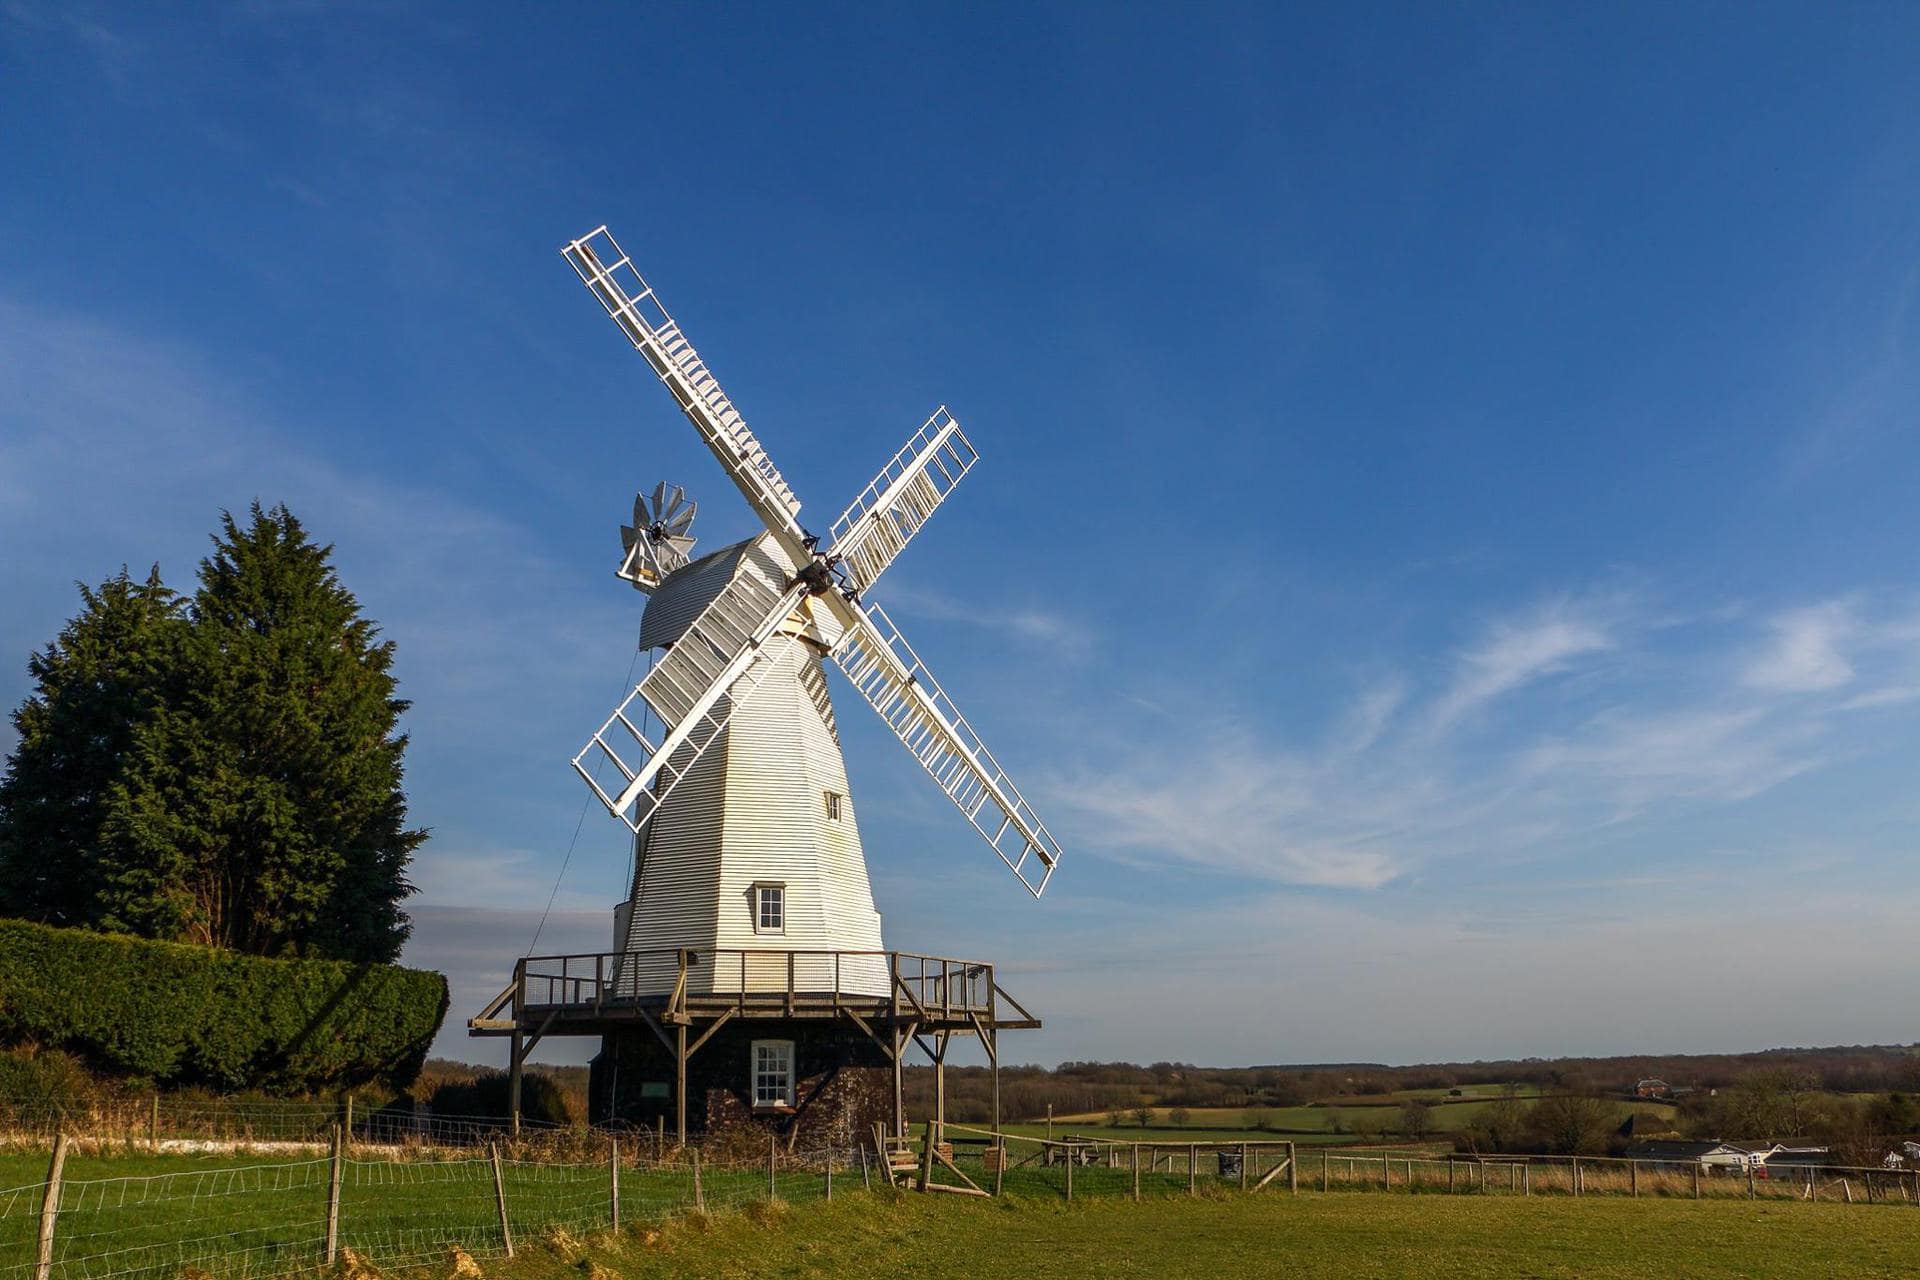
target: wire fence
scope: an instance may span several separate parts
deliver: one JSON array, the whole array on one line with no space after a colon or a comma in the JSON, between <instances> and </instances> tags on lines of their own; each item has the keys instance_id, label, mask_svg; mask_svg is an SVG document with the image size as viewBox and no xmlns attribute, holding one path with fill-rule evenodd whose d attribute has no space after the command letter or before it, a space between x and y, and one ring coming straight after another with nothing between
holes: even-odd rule
<instances>
[{"instance_id":1,"label":"wire fence","mask_svg":"<svg viewBox=\"0 0 1920 1280\"><path fill-rule=\"evenodd\" d=\"M1920 1206L1920 1170L1752 1160L1715 1164L1696 1160L1526 1155L1466 1155L1407 1149L1303 1148L1287 1141L1123 1142L1078 1134L1043 1140L949 1124L951 1166L934 1162L982 1189L1059 1197L1201 1195L1244 1190L1255 1191L1540 1196L1593 1196L1814 1201Z\"/></svg>"},{"instance_id":2,"label":"wire fence","mask_svg":"<svg viewBox=\"0 0 1920 1280\"><path fill-rule=\"evenodd\" d=\"M532 1243L565 1244L625 1223L656 1221L678 1213L735 1208L776 1199L791 1203L826 1199L871 1185L872 1154L849 1148L791 1152L772 1140L756 1158L747 1158L736 1140L723 1150L682 1149L661 1160L604 1136L599 1160L554 1160L538 1143L494 1144L483 1153L439 1157L337 1144L327 1156L296 1161L244 1163L152 1173L80 1176L75 1167L123 1164L135 1159L101 1144L58 1138L53 1145L45 1178L0 1190L0 1280L176 1280L180 1277L283 1277L325 1271L352 1257L380 1269L400 1269L501 1256ZM182 1162L176 1153L143 1159Z\"/></svg>"},{"instance_id":3,"label":"wire fence","mask_svg":"<svg viewBox=\"0 0 1920 1280\"><path fill-rule=\"evenodd\" d=\"M59 1135L40 1151L0 1157L13 1185L0 1187L0 1280L231 1280L304 1275L357 1259L381 1270L436 1266L462 1276L461 1258L492 1259L540 1243L565 1247L607 1228L778 1200L797 1204L892 1187L1040 1199L1327 1194L1731 1198L1920 1206L1920 1172L1820 1165L1713 1167L1694 1162L1527 1156L1472 1157L1413 1150L1298 1147L1287 1141L1125 1142L1071 1135L1045 1140L948 1124L940 1141L873 1138L869 1143L790 1151L777 1140L724 1135L692 1147L655 1150L655 1134L533 1133L459 1150L349 1141L335 1129L321 1153L290 1159L237 1148L214 1153L155 1149L116 1133L77 1139ZM29 1161L45 1160L43 1175L24 1177Z\"/></svg>"}]
</instances>

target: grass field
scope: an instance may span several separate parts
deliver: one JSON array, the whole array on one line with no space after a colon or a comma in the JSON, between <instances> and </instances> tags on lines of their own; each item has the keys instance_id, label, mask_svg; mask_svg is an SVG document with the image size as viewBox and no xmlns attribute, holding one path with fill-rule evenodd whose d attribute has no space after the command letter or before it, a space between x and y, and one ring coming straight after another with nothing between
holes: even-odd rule
<instances>
[{"instance_id":1,"label":"grass field","mask_svg":"<svg viewBox=\"0 0 1920 1280\"><path fill-rule=\"evenodd\" d=\"M1317 1194L1318 1157L1304 1162L1300 1196L1277 1189L1240 1195L1204 1161L1199 1196L1188 1196L1185 1168L1142 1176L1143 1202L1127 1200L1131 1170L1092 1165L1075 1174L1076 1203L1062 1200L1063 1167L1009 1170L1003 1200L861 1192L858 1172L843 1170L836 1201L826 1205L818 1172L783 1171L771 1206L764 1168L707 1169L705 1198L714 1215L691 1213L687 1169L626 1169L621 1178L622 1217L633 1229L607 1237L608 1177L605 1165L505 1163L504 1176L521 1257L503 1262L489 1163L483 1158L429 1162L348 1161L342 1201L343 1244L391 1273L444 1276L451 1241L482 1258L493 1280L605 1280L573 1242L598 1241L590 1259L619 1276L919 1276L1113 1276L1366 1275L1418 1270L1424 1276L1906 1275L1920 1250L1920 1213L1896 1186L1877 1205L1798 1202L1796 1186L1763 1184L1756 1202L1736 1179L1711 1179L1704 1202L1692 1200L1686 1180L1643 1178L1641 1199L1627 1200L1618 1172L1598 1171L1578 1201L1564 1172L1541 1171L1534 1196L1451 1194L1444 1161L1420 1167L1418 1194L1407 1194L1414 1166L1393 1168L1394 1195L1372 1194L1374 1156L1359 1161L1359 1184ZM190 1267L217 1279L314 1270L324 1221L326 1161L89 1154L69 1159L54 1274L57 1280L176 1280ZM0 1280L27 1276L44 1154L0 1155L0 1182L19 1191L0 1195Z\"/></svg>"},{"instance_id":2,"label":"grass field","mask_svg":"<svg viewBox=\"0 0 1920 1280\"><path fill-rule=\"evenodd\" d=\"M1449 1098L1444 1090L1409 1091L1397 1094L1347 1098L1323 1104L1262 1108L1189 1108L1186 1126L1175 1127L1168 1121L1169 1108L1152 1107L1156 1122L1142 1128L1126 1110L1119 1126L1109 1127L1108 1112L1094 1112L1054 1117L1054 1133L1094 1133L1121 1141L1223 1141L1252 1140L1279 1135L1303 1143L1356 1141L1356 1135L1398 1130L1400 1103L1416 1096L1432 1102L1431 1123L1434 1132L1453 1132L1470 1123L1499 1099L1501 1091L1489 1088L1469 1097ZM1617 1102L1620 1119L1637 1112L1671 1118L1676 1110L1668 1104ZM1036 1137L1046 1134L1045 1122L1006 1125L1007 1130ZM1265 1116L1266 1130L1250 1128L1250 1117L1254 1112ZM1524 1102L1539 1097L1536 1091L1516 1095Z\"/></svg>"},{"instance_id":3,"label":"grass field","mask_svg":"<svg viewBox=\"0 0 1920 1280\"><path fill-rule=\"evenodd\" d=\"M1909 1275L1920 1250L1920 1212L1895 1208L1865 1210L1835 1205L1422 1198L1335 1196L1064 1203L1032 1200L978 1202L920 1196L859 1197L771 1214L730 1215L633 1233L591 1252L592 1263L633 1280L688 1276L895 1280L904 1274L934 1280L978 1280L992 1276L1128 1278L1417 1275L1423 1277L1868 1277ZM581 1257L544 1252L487 1268L490 1276L536 1280L581 1275Z\"/></svg>"}]
</instances>

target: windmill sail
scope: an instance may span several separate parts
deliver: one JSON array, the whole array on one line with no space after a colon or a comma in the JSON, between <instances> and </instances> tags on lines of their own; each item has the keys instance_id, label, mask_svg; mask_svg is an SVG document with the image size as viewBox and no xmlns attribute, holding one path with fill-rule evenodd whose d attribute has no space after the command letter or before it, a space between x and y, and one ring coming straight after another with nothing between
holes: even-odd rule
<instances>
[{"instance_id":1,"label":"windmill sail","mask_svg":"<svg viewBox=\"0 0 1920 1280\"><path fill-rule=\"evenodd\" d=\"M1035 897L1041 896L1060 856L1060 846L897 628L877 603L853 608L854 622L833 654L834 661L940 788Z\"/></svg>"},{"instance_id":2,"label":"windmill sail","mask_svg":"<svg viewBox=\"0 0 1920 1280\"><path fill-rule=\"evenodd\" d=\"M636 831L725 728L733 706L746 699L799 636L778 631L806 592L798 584L780 591L754 573L742 573L708 604L573 759L573 765L609 810ZM656 744L635 720L645 721L643 706L669 728ZM600 765L612 762L619 776L614 790L602 786L597 777Z\"/></svg>"},{"instance_id":3,"label":"windmill sail","mask_svg":"<svg viewBox=\"0 0 1920 1280\"><path fill-rule=\"evenodd\" d=\"M944 405L936 411L835 522L830 531L828 556L841 561L856 593L865 591L893 561L979 457Z\"/></svg>"},{"instance_id":4,"label":"windmill sail","mask_svg":"<svg viewBox=\"0 0 1920 1280\"><path fill-rule=\"evenodd\" d=\"M564 256L636 348L643 354L720 462L770 528L781 530L797 539L805 536L796 518L801 505L766 452L658 298L604 226L565 247Z\"/></svg>"}]
</instances>

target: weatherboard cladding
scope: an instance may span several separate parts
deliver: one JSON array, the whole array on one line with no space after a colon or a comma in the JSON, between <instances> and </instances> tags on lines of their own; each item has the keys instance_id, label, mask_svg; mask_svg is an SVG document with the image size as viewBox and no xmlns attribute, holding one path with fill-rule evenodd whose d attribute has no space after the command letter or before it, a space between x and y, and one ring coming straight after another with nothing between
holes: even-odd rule
<instances>
[{"instance_id":1,"label":"weatherboard cladding","mask_svg":"<svg viewBox=\"0 0 1920 1280\"><path fill-rule=\"evenodd\" d=\"M688 984L697 992L786 989L787 957L714 956L716 949L881 950L881 934L819 655L811 644L791 646L750 699L735 709L727 727L643 827L637 840L635 877L622 942L631 951L691 949L701 955ZM643 638L677 635L736 572L752 572L773 583L785 575L775 547L765 538L714 553L674 575L654 593L643 623ZM885 961L879 956L838 961L837 984L845 992L885 995L889 989ZM665 956L636 960L620 978L622 990L656 993L672 987L678 962ZM785 885L785 928L775 936L755 932L751 891L768 881ZM795 986L823 992L836 984L835 960L825 955L795 957ZM827 817L827 793L842 796L839 820ZM653 611L664 604L666 612L656 627ZM758 666L741 679L744 686L759 674ZM683 574L701 577L681 589Z\"/></svg>"}]
</instances>

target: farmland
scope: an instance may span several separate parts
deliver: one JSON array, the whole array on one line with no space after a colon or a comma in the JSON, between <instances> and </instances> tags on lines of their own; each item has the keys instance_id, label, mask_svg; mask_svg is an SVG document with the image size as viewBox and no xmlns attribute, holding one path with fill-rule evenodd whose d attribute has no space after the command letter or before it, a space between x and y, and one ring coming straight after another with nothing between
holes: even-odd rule
<instances>
[{"instance_id":1,"label":"farmland","mask_svg":"<svg viewBox=\"0 0 1920 1280\"><path fill-rule=\"evenodd\" d=\"M1838 1205L1756 1206L1738 1202L1518 1201L1478 1198L1335 1196L1075 1203L1024 1199L970 1204L926 1197L861 1197L785 1210L772 1225L766 1213L685 1220L662 1229L624 1235L591 1251L596 1266L635 1280L684 1276L886 1278L902 1275L961 1280L1014 1272L1040 1280L1055 1277L1267 1276L1326 1277L1406 1273L1432 1277L1717 1277L1904 1276L1920 1243L1920 1213L1893 1209L1865 1212ZM490 1276L535 1280L580 1275L579 1255L546 1251L488 1268Z\"/></svg>"}]
</instances>

